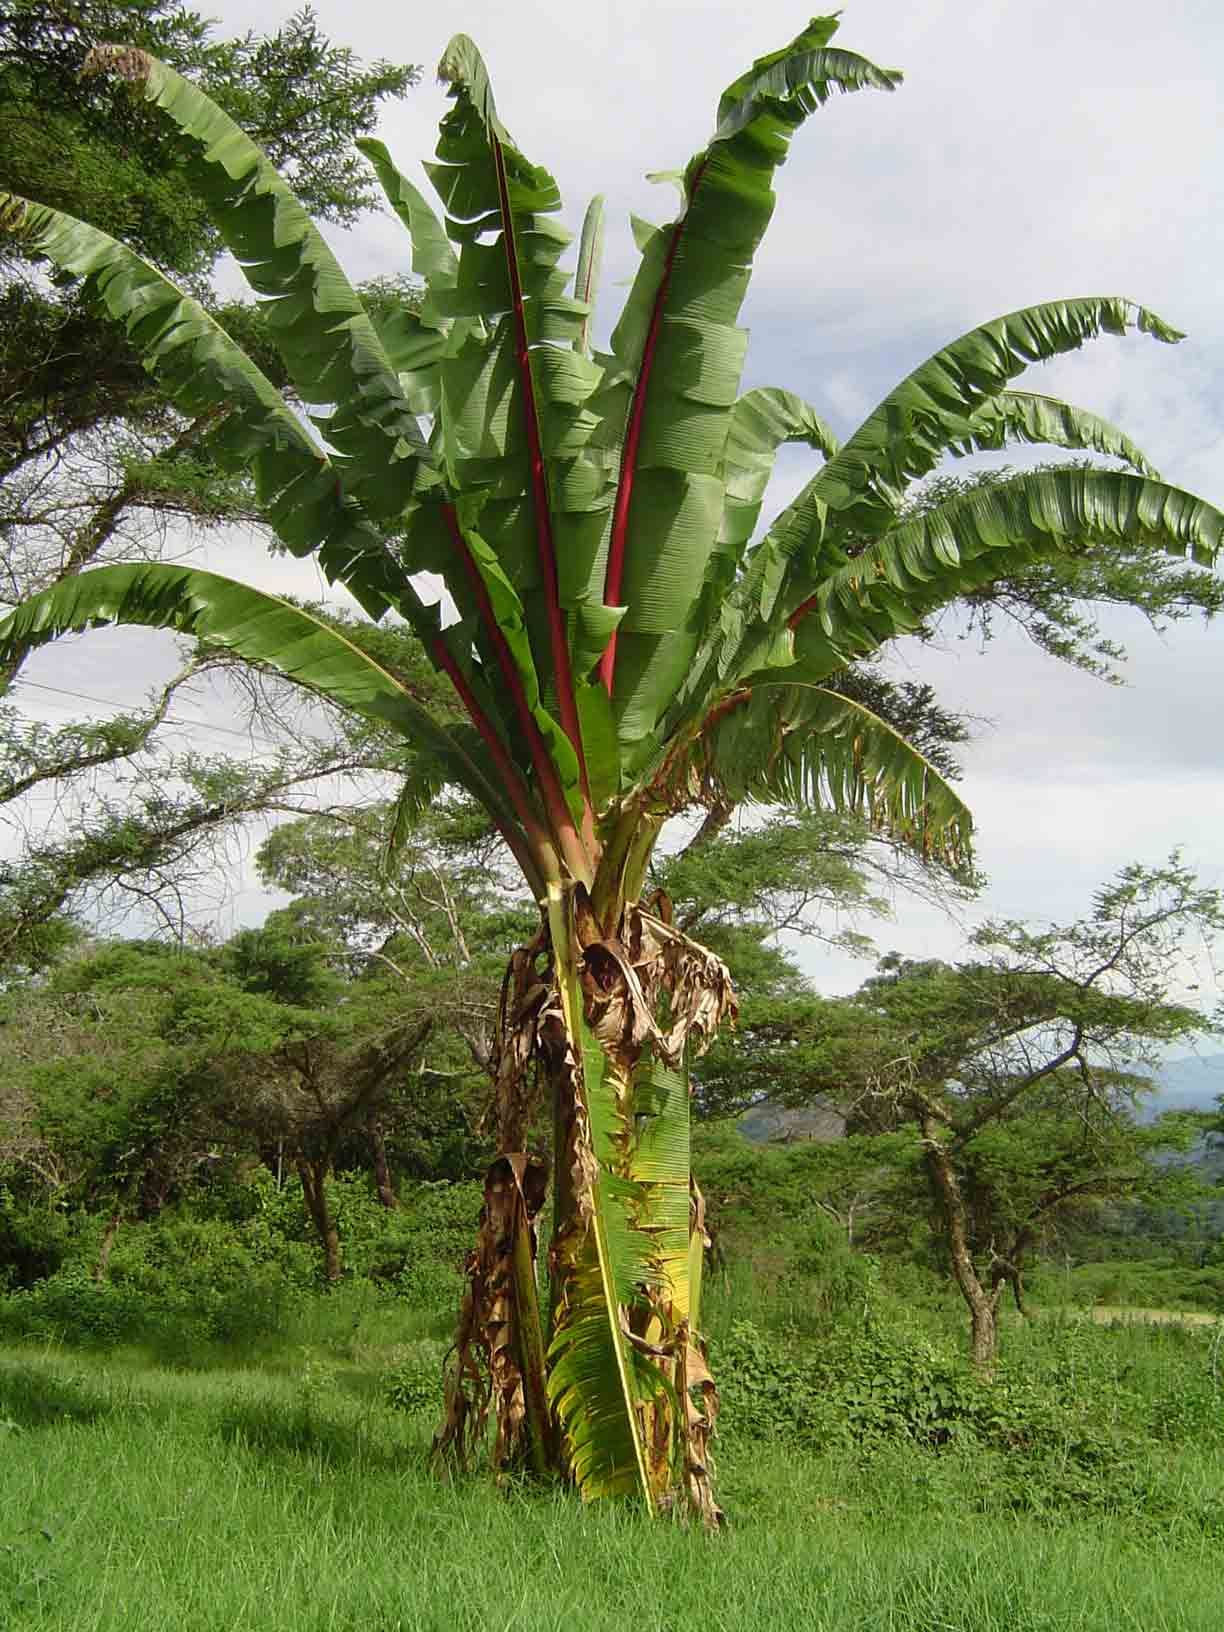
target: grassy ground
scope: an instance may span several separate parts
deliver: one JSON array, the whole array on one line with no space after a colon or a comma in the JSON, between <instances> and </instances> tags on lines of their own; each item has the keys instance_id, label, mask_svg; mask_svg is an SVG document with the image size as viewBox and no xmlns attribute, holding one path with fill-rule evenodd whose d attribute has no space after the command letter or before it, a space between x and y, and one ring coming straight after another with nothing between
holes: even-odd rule
<instances>
[{"instance_id":1,"label":"grassy ground","mask_svg":"<svg viewBox=\"0 0 1224 1632\"><path fill-rule=\"evenodd\" d=\"M581 1632L631 1624L636 1632L805 1628L805 1632L1110 1632L1217 1632L1224 1620L1224 1582L1216 1541L1139 1542L1121 1522L1051 1525L973 1513L972 1469L945 1462L941 1490L921 1491L927 1474L899 1453L870 1467L723 1440L720 1491L734 1522L716 1539L614 1509L585 1510L568 1497L494 1490L483 1479L444 1487L423 1468L428 1422L386 1410L362 1356L335 1365L301 1355L275 1369L164 1370L135 1356L95 1358L25 1348L0 1351L0 1628L77 1631L290 1632Z\"/></svg>"}]
</instances>

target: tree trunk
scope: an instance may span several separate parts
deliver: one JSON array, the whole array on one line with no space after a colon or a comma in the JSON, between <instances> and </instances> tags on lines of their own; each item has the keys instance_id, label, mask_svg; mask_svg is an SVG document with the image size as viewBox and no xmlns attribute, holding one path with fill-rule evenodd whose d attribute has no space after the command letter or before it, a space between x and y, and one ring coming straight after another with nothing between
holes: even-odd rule
<instances>
[{"instance_id":1,"label":"tree trunk","mask_svg":"<svg viewBox=\"0 0 1224 1632\"><path fill-rule=\"evenodd\" d=\"M1016 1310L1023 1317L1027 1318L1028 1312L1025 1306L1022 1255L1026 1246L1021 1237L1013 1246L1007 1258L994 1254L991 1272L992 1288L997 1303L1002 1296L1004 1287L1010 1286Z\"/></svg>"},{"instance_id":2,"label":"tree trunk","mask_svg":"<svg viewBox=\"0 0 1224 1632\"><path fill-rule=\"evenodd\" d=\"M276 1141L260 1141L256 1147L258 1156L261 1163L273 1179L278 1192L283 1188L284 1174L284 1141L280 1139Z\"/></svg>"},{"instance_id":3,"label":"tree trunk","mask_svg":"<svg viewBox=\"0 0 1224 1632\"><path fill-rule=\"evenodd\" d=\"M997 1352L997 1310L1001 1286L988 1293L982 1284L970 1250L967 1211L950 1153L939 1137L939 1126L934 1116L924 1110L920 1117L925 1162L935 1198L944 1222L953 1276L970 1312L973 1363L978 1372L987 1373L993 1368Z\"/></svg>"},{"instance_id":4,"label":"tree trunk","mask_svg":"<svg viewBox=\"0 0 1224 1632\"><path fill-rule=\"evenodd\" d=\"M627 1494L659 1512L684 1503L711 1525L722 1519L711 1492L706 1448L718 1402L697 1330L705 1207L691 1185L689 1157L690 1090L685 1051L710 1036L735 1002L723 964L662 919L631 906L616 914L616 934L598 922L582 887L563 887L550 898L547 934L513 957L503 988L494 1071L499 1157L489 1170L479 1243L467 1262L469 1279L447 1387L447 1410L434 1449L463 1455L481 1445L489 1412L496 1418L495 1463L561 1472L587 1497ZM535 1290L533 1221L542 1205L547 1172L522 1151L534 1114L552 1110L554 1231L549 1258L550 1308L541 1315ZM552 952L551 968L539 970L544 952Z\"/></svg>"},{"instance_id":5,"label":"tree trunk","mask_svg":"<svg viewBox=\"0 0 1224 1632\"><path fill-rule=\"evenodd\" d=\"M997 1322L994 1300L988 1297L973 1300L970 1305L971 1324L972 1359L975 1367L981 1374L989 1374L994 1366L997 1353Z\"/></svg>"},{"instance_id":6,"label":"tree trunk","mask_svg":"<svg viewBox=\"0 0 1224 1632\"><path fill-rule=\"evenodd\" d=\"M111 1216L104 1231L93 1273L94 1282L100 1283L105 1279L115 1241L124 1216L122 1211L117 1210Z\"/></svg>"},{"instance_id":7,"label":"tree trunk","mask_svg":"<svg viewBox=\"0 0 1224 1632\"><path fill-rule=\"evenodd\" d=\"M296 1164L302 1187L305 1205L315 1227L324 1258L325 1279L331 1284L342 1280L343 1267L339 1233L327 1200L325 1180L330 1164L325 1160L320 1161L299 1157Z\"/></svg>"},{"instance_id":8,"label":"tree trunk","mask_svg":"<svg viewBox=\"0 0 1224 1632\"><path fill-rule=\"evenodd\" d=\"M373 1155L373 1173L376 1189L380 1203L389 1210L396 1210L399 1204L392 1182L386 1152L385 1140L377 1117L372 1115L366 1123Z\"/></svg>"}]
</instances>

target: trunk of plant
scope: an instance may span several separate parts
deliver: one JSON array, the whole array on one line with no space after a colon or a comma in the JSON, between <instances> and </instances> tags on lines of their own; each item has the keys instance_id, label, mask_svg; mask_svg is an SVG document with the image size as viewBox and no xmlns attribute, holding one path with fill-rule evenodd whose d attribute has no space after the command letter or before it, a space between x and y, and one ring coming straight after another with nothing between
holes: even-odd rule
<instances>
[{"instance_id":1,"label":"trunk of plant","mask_svg":"<svg viewBox=\"0 0 1224 1632\"><path fill-rule=\"evenodd\" d=\"M284 1178L284 1141L279 1138L276 1142L262 1141L256 1146L259 1159L274 1181L278 1192L283 1188Z\"/></svg>"},{"instance_id":2,"label":"trunk of plant","mask_svg":"<svg viewBox=\"0 0 1224 1632\"><path fill-rule=\"evenodd\" d=\"M1025 1294L1024 1289L1023 1272L1018 1266L1010 1278L1010 1284L1012 1288L1014 1302L1017 1312L1024 1318L1028 1319L1028 1312L1024 1300Z\"/></svg>"},{"instance_id":3,"label":"trunk of plant","mask_svg":"<svg viewBox=\"0 0 1224 1632\"><path fill-rule=\"evenodd\" d=\"M581 885L555 889L545 931L511 960L503 988L496 1054L495 1109L499 1155L487 1173L479 1239L468 1261L468 1280L436 1451L466 1456L479 1445L490 1413L495 1421L494 1464L560 1475L576 1484L585 1498L627 1494L655 1511L686 1503L712 1525L722 1518L710 1492L707 1446L718 1401L697 1331L705 1208L690 1176L688 1050L709 1038L734 1001L724 966L665 922L633 905L617 911L615 933L606 932ZM539 1298L534 1228L550 1180L546 1166L525 1154L529 1126L542 1115L553 1124L553 1229L546 1299Z\"/></svg>"},{"instance_id":4,"label":"trunk of plant","mask_svg":"<svg viewBox=\"0 0 1224 1632\"><path fill-rule=\"evenodd\" d=\"M373 1157L373 1174L377 1193L380 1203L389 1210L397 1210L398 1200L392 1183L382 1128L376 1116L371 1116L367 1124Z\"/></svg>"},{"instance_id":5,"label":"trunk of plant","mask_svg":"<svg viewBox=\"0 0 1224 1632\"><path fill-rule=\"evenodd\" d=\"M981 1300L975 1299L971 1306L971 1350L974 1367L983 1375L987 1375L993 1370L997 1351L997 1323L994 1303L989 1297Z\"/></svg>"},{"instance_id":6,"label":"trunk of plant","mask_svg":"<svg viewBox=\"0 0 1224 1632\"><path fill-rule=\"evenodd\" d=\"M325 1277L329 1284L341 1281L343 1274L342 1254L338 1229L327 1198L325 1181L330 1165L327 1159L313 1159L302 1156L297 1159L296 1165L307 1211L315 1228L323 1256Z\"/></svg>"},{"instance_id":7,"label":"trunk of plant","mask_svg":"<svg viewBox=\"0 0 1224 1632\"><path fill-rule=\"evenodd\" d=\"M953 1276L970 1312L972 1357L974 1366L980 1373L989 1374L995 1363L998 1339L997 1312L1002 1290L1002 1282L987 1292L978 1274L970 1246L967 1209L950 1153L940 1139L938 1124L933 1116L925 1113L920 1117L925 1161L935 1198L944 1222Z\"/></svg>"}]
</instances>

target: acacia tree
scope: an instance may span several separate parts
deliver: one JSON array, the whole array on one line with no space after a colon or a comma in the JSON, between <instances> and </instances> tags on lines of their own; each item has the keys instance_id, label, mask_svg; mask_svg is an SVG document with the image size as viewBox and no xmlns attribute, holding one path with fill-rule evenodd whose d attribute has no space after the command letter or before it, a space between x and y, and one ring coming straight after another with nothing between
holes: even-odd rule
<instances>
[{"instance_id":1,"label":"acacia tree","mask_svg":"<svg viewBox=\"0 0 1224 1632\"><path fill-rule=\"evenodd\" d=\"M327 1281L339 1281L343 1271L341 1239L326 1185L345 1138L364 1137L390 1103L416 1116L438 1093L414 1071L438 1015L426 992L409 996L386 980L346 981L331 972L326 947L275 921L265 930L244 932L215 954L145 942L113 942L64 961L40 985L8 993L0 1033L5 1086L0 1098L0 1159L36 1175L48 1197L72 1197L107 1216L95 1273L102 1279L116 1235L126 1220L153 1217L171 1195L228 1147L253 1148L274 1172L296 1171ZM392 1188L375 1150L374 1173L380 1187Z\"/></svg>"},{"instance_id":2,"label":"acacia tree","mask_svg":"<svg viewBox=\"0 0 1224 1632\"><path fill-rule=\"evenodd\" d=\"M204 310L104 232L12 196L0 202L6 229L88 282L184 412L213 412L209 457L250 471L264 514L287 546L347 585L371 617L404 617L461 701L464 725L438 720L391 671L301 609L214 575L152 564L100 569L34 598L0 626L6 648L116 620L183 629L272 667L400 730L436 757L436 783L456 783L486 807L540 907L540 933L512 957L503 988L496 1069L498 1150L461 1325L441 1445L462 1449L496 1415L495 1461L563 1469L587 1497L636 1492L652 1510L682 1495L715 1520L705 1451L716 1397L699 1342L702 1207L688 1177L689 1061L736 1006L725 967L644 898L647 863L668 815L752 801L848 806L930 855L963 860L971 837L967 810L934 765L833 677L940 606L1048 553L1133 542L1213 560L1224 515L1159 481L1129 439L1093 414L1009 388L1026 365L1133 326L1165 342L1178 335L1151 312L1115 296L1056 302L1005 316L953 342L903 381L842 447L812 407L784 390L738 391L746 338L736 319L773 205L772 177L798 127L837 90L894 89L900 76L830 45L837 21L823 17L735 81L720 100L714 137L683 171L680 215L664 228L639 227L641 264L606 353L590 344L602 206L587 211L573 275L564 272L557 184L519 152L497 112L484 64L466 36L453 39L439 69L452 98L429 175L445 207L445 226L377 142L362 144L410 235L424 303L371 318L309 218L259 149L199 90L137 49L95 51L91 70L119 74L195 143L184 175L267 308L267 324L310 425ZM905 489L944 455L1014 439L1113 454L1132 468L1037 471L906 518ZM524 1153L525 1129L542 1094L554 1115L554 1227L546 1308L537 1299L533 1228L549 1175ZM774 451L787 440L807 442L827 462L754 543ZM422 570L440 574L459 616L445 627L414 582Z\"/></svg>"},{"instance_id":3,"label":"acacia tree","mask_svg":"<svg viewBox=\"0 0 1224 1632\"><path fill-rule=\"evenodd\" d=\"M975 958L957 965L893 960L850 1001L828 1006L824 1071L808 1087L836 1085L855 1127L914 1127L920 1138L918 1169L925 1181L933 1227L947 1254L950 1271L969 1311L974 1361L989 1368L997 1351L999 1306L1008 1287L1022 1310L1024 1263L1058 1219L1103 1199L1173 1197L1185 1175L1152 1165L1154 1154L1188 1147L1195 1134L1191 1121L1174 1117L1141 1126L1133 1115L1160 1047L1212 1031L1210 1018L1174 999L1187 974L1184 953L1188 937L1214 935L1224 928L1224 904L1218 891L1203 889L1176 856L1161 868L1127 867L1095 894L1091 910L1079 922L1036 929L1018 922L991 922L974 934Z\"/></svg>"},{"instance_id":4,"label":"acacia tree","mask_svg":"<svg viewBox=\"0 0 1224 1632\"><path fill-rule=\"evenodd\" d=\"M419 71L361 59L330 43L307 7L271 34L225 38L201 14L174 0L0 0L0 187L52 206L81 210L169 272L239 330L280 384L287 379L261 329L258 307L222 300L208 286L224 245L206 210L180 184L183 153L191 140L108 77L80 75L91 47L121 37L166 58L257 133L318 217L349 223L374 206L380 190L350 142L373 127L381 99L403 95ZM248 478L215 465L203 444L212 414L182 413L142 365L141 354L74 277L47 274L16 237L0 235L0 605L5 608L94 564L160 558L203 528L235 522L263 525ZM181 929L181 885L197 886L244 817L296 799L327 776L354 770L353 740L326 749L279 730L271 709L260 706L257 731L286 745L240 759L167 748L166 735L204 677L237 668L214 653L193 657L144 709L108 721L80 720L53 730L7 700L0 710L0 799L10 836L0 868L0 956L7 975L41 960L58 944L60 915L85 908L95 928L113 904L121 914L135 903ZM11 647L0 680L12 684L28 654Z\"/></svg>"}]
</instances>

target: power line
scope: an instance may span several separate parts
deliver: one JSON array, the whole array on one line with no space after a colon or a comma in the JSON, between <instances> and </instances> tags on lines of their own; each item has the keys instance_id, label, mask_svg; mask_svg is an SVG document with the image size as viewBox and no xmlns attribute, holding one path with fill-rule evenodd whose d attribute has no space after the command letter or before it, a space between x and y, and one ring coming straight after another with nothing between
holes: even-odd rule
<instances>
[{"instance_id":1,"label":"power line","mask_svg":"<svg viewBox=\"0 0 1224 1632\"><path fill-rule=\"evenodd\" d=\"M162 718L163 722L229 735L248 742L259 741L275 749L284 745L274 739L253 730L244 731L201 720L167 713ZM43 683L23 679L22 685L80 701L84 701L123 712L124 706L117 701Z\"/></svg>"}]
</instances>

